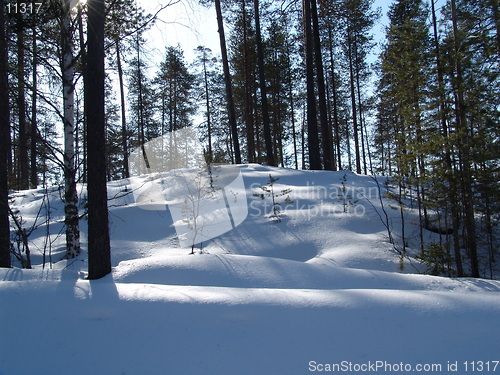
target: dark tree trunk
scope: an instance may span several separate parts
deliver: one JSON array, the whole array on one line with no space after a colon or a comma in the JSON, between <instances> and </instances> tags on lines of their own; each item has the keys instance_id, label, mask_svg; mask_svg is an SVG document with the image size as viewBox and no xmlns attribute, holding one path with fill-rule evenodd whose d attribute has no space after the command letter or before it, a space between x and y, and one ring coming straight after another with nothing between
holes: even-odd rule
<instances>
[{"instance_id":1,"label":"dark tree trunk","mask_svg":"<svg viewBox=\"0 0 500 375\"><path fill-rule=\"evenodd\" d=\"M204 74L205 96L206 101L207 121L208 145L208 159L207 161L210 165L213 161L212 138L211 110L210 101L208 75L206 64L207 60L205 51L203 53L203 68Z\"/></svg>"},{"instance_id":2,"label":"dark tree trunk","mask_svg":"<svg viewBox=\"0 0 500 375\"><path fill-rule=\"evenodd\" d=\"M4 7L2 4L0 11L0 267L11 268L10 245L10 231L8 201L8 180L9 150L11 145L9 109L8 84L7 71L8 67L7 62L7 42L5 32L5 24Z\"/></svg>"},{"instance_id":3,"label":"dark tree trunk","mask_svg":"<svg viewBox=\"0 0 500 375\"><path fill-rule=\"evenodd\" d=\"M311 27L311 15L310 0L303 0L303 16L304 22L306 67L307 99L307 128L308 134L307 139L309 155L310 170L321 170L321 161L319 149L319 141L316 106L316 98L314 84L313 37Z\"/></svg>"},{"instance_id":4,"label":"dark tree trunk","mask_svg":"<svg viewBox=\"0 0 500 375\"><path fill-rule=\"evenodd\" d=\"M255 128L254 123L253 111L252 88L250 73L251 67L250 68L249 54L247 22L246 1L242 0L242 4L243 32L243 45L244 43L243 58L245 85L244 89L245 93L245 119L247 142L247 159L250 164L256 162Z\"/></svg>"},{"instance_id":5,"label":"dark tree trunk","mask_svg":"<svg viewBox=\"0 0 500 375\"><path fill-rule=\"evenodd\" d=\"M329 35L329 46L332 83L333 109L333 123L335 143L337 160L337 166L338 170L342 170L340 132L339 120L338 111L338 97L335 73L334 55L333 48L333 40L332 32L330 24L328 29Z\"/></svg>"},{"instance_id":6,"label":"dark tree trunk","mask_svg":"<svg viewBox=\"0 0 500 375\"><path fill-rule=\"evenodd\" d=\"M288 79L290 102L291 121L292 127L293 146L294 154L295 169L299 169L298 160L298 155L297 136L295 116L295 109L292 82L291 64L290 57L290 53L288 53L288 57L287 61L288 69L289 74Z\"/></svg>"},{"instance_id":7,"label":"dark tree trunk","mask_svg":"<svg viewBox=\"0 0 500 375\"><path fill-rule=\"evenodd\" d=\"M29 188L29 166L28 153L29 149L28 144L28 135L26 119L25 85L25 64L24 27L24 23L22 19L22 14L18 14L17 21L17 72L18 84L17 101L19 125L19 139L18 137L19 146L18 150L19 154L19 165L18 188L22 190L25 190Z\"/></svg>"},{"instance_id":8,"label":"dark tree trunk","mask_svg":"<svg viewBox=\"0 0 500 375\"><path fill-rule=\"evenodd\" d=\"M217 15L218 29L220 41L224 75L225 80L226 94L230 129L231 129L232 140L234 151L234 160L236 164L241 164L241 155L238 134L234 101L232 89L231 77L229 67L226 44L220 0L215 0L216 13Z\"/></svg>"},{"instance_id":9,"label":"dark tree trunk","mask_svg":"<svg viewBox=\"0 0 500 375\"><path fill-rule=\"evenodd\" d=\"M351 32L352 31L348 30L348 55L349 63L350 81L351 103L352 110L353 130L354 141L355 145L356 167L356 172L361 175L361 162L360 153L359 136L359 132L357 118L357 110L355 90L355 83L353 57L353 44Z\"/></svg>"},{"instance_id":10,"label":"dark tree trunk","mask_svg":"<svg viewBox=\"0 0 500 375\"><path fill-rule=\"evenodd\" d=\"M264 132L264 138L267 156L266 156L268 165L275 166L276 164L273 148L273 143L271 134L269 113L267 97L267 92L264 68L264 56L260 25L259 4L259 0L254 0L254 5L256 29L256 39L258 63L259 82L261 97L262 116Z\"/></svg>"},{"instance_id":11,"label":"dark tree trunk","mask_svg":"<svg viewBox=\"0 0 500 375\"><path fill-rule=\"evenodd\" d=\"M128 141L127 130L126 117L125 98L123 76L123 70L121 60L121 55L119 45L119 41L116 39L115 44L117 56L117 63L119 82L120 91L121 111L121 122L122 142L123 164L123 178L130 178L129 168L128 153Z\"/></svg>"},{"instance_id":12,"label":"dark tree trunk","mask_svg":"<svg viewBox=\"0 0 500 375\"><path fill-rule=\"evenodd\" d=\"M317 78L319 118L322 137L323 157L324 170L333 170L334 163L332 137L332 133L328 121L324 72L322 57L318 15L316 0L310 0L312 18L314 54Z\"/></svg>"},{"instance_id":13,"label":"dark tree trunk","mask_svg":"<svg viewBox=\"0 0 500 375\"><path fill-rule=\"evenodd\" d=\"M355 75L356 81L358 103L359 123L359 131L361 139L361 150L363 169L365 175L367 175L367 168L366 155L364 134L365 126L364 121L362 101L361 92L361 84L359 62L359 57L357 49L356 37L355 39L354 48Z\"/></svg>"},{"instance_id":14,"label":"dark tree trunk","mask_svg":"<svg viewBox=\"0 0 500 375\"><path fill-rule=\"evenodd\" d=\"M82 12L82 8L80 5L78 8L78 20L79 36L80 50L81 62L83 69L82 74L84 82L85 80L86 69L87 63L87 52L86 48L85 43ZM87 183L87 144L88 146L87 137L87 117L85 111L85 105L84 105L83 128L82 134L83 136L83 155L82 162L83 170L81 173L83 183Z\"/></svg>"},{"instance_id":15,"label":"dark tree trunk","mask_svg":"<svg viewBox=\"0 0 500 375\"><path fill-rule=\"evenodd\" d=\"M30 159L31 163L30 168L30 180L32 188L36 188L38 185L37 150L37 90L38 88L37 71L38 60L37 56L38 52L37 47L37 40L36 27L37 26L33 25L32 36L32 49L33 57L32 61L33 67L32 78L33 82L32 95L31 123L30 134Z\"/></svg>"},{"instance_id":16,"label":"dark tree trunk","mask_svg":"<svg viewBox=\"0 0 500 375\"><path fill-rule=\"evenodd\" d=\"M88 120L88 137L93 140L88 145L88 242L89 280L98 279L111 272L111 265L110 242L108 223L105 144L105 81L104 58L104 27L105 13L104 0L89 0L88 23L88 45L87 68L85 87L85 103Z\"/></svg>"}]
</instances>

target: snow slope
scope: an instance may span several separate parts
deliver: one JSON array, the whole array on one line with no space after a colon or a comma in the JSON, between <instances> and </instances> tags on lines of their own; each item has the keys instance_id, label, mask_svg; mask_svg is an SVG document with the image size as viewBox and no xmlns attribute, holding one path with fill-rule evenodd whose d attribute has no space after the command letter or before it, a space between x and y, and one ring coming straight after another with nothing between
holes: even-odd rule
<instances>
[{"instance_id":1,"label":"snow slope","mask_svg":"<svg viewBox=\"0 0 500 375\"><path fill-rule=\"evenodd\" d=\"M62 230L63 211L57 191L44 198L41 189L17 193L14 202L29 229L39 212L38 226L30 236L34 270L0 270L0 375L63 374L187 374L306 374L314 372L357 374L376 372L381 373L462 374L500 372L498 345L500 341L500 282L481 279L454 279L417 274L423 268L412 258L406 259L404 270L399 270L400 258L387 241L387 232L379 216L382 212L376 184L371 178L350 173L298 171L243 164L240 168L245 182L249 217L235 229L206 243L191 256L188 249L179 247L169 210L145 210L135 203L129 187L145 177L109 183L113 274L95 282L86 280L86 251L75 261L60 260L64 246L64 237L57 234ZM271 219L269 200L257 196L269 179L269 174L277 178L276 191L291 189L279 223ZM399 239L399 212L390 208L394 203L383 197L394 236ZM53 265L42 268L46 232L51 232ZM418 231L412 212L408 212L407 226L410 243ZM43 219L49 202L53 222L47 227ZM82 239L85 243L85 223L82 219ZM425 233L431 240L435 234Z\"/></svg>"}]
</instances>

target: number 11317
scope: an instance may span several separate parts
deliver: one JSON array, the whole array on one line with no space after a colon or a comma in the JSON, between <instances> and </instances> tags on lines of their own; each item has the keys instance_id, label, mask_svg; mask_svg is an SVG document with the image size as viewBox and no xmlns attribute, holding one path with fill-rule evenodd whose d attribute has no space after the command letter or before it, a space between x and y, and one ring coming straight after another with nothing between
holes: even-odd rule
<instances>
[{"instance_id":1,"label":"number 11317","mask_svg":"<svg viewBox=\"0 0 500 375\"><path fill-rule=\"evenodd\" d=\"M465 361L467 362L463 362L465 372L495 372L500 362L500 361Z\"/></svg>"},{"instance_id":2,"label":"number 11317","mask_svg":"<svg viewBox=\"0 0 500 375\"><path fill-rule=\"evenodd\" d=\"M6 4L6 10L8 14L31 14L35 13L38 14L43 4L42 2L34 2L36 3L28 2L13 2L15 3L10 3Z\"/></svg>"}]
</instances>

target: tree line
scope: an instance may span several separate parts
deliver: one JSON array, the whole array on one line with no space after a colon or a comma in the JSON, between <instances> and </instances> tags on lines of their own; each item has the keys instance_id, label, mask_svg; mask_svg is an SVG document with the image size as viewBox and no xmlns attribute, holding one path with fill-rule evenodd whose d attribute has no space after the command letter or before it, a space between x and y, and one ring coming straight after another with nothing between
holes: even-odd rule
<instances>
[{"instance_id":1,"label":"tree line","mask_svg":"<svg viewBox=\"0 0 500 375\"><path fill-rule=\"evenodd\" d=\"M406 234L404 218L410 208L418 211L420 256L433 273L463 276L493 275L498 238L499 84L500 48L498 0L442 0L437 10L435 0L397 0L391 4L380 55L373 64L374 28L381 16L371 0L309 0L280 2L259 0L199 0L203 6L213 7L219 30L220 52L199 45L193 61L187 63L181 46L166 46L162 61L152 68L147 55L145 32L154 24L158 14L149 14L132 0L106 0L103 5L105 74L102 79L105 95L104 128L105 148L96 152L105 163L102 173L107 181L129 177L128 156L130 151L157 137L188 126L197 126L208 163L256 163L301 169L352 170L358 174L387 175L393 183L389 194L399 202L403 236L397 248L403 257L411 239ZM1 22L0 71L2 151L0 169L2 207L8 207L8 191L60 183L64 189L67 258L76 257L80 253L77 183L90 183L91 155L91 123L86 107L87 66L94 57L90 47L90 16L93 2L70 9L71 1L46 1L37 13L8 13L6 5L20 2L5 0ZM2 265L8 264L8 210L2 209ZM424 235L427 230L439 233L439 242L429 242Z\"/></svg>"}]
</instances>

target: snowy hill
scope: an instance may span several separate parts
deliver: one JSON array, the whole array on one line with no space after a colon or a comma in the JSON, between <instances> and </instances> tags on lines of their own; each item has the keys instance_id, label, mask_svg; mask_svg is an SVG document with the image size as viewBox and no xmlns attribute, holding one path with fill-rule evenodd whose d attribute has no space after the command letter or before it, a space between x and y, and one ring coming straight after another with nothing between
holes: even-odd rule
<instances>
[{"instance_id":1,"label":"snowy hill","mask_svg":"<svg viewBox=\"0 0 500 375\"><path fill-rule=\"evenodd\" d=\"M388 240L387 223L397 243L401 239L399 212L372 178L347 172L300 171L241 164L242 189L235 188L225 205L245 205L245 219L231 230L197 244L193 256L190 247L181 247L178 231L182 224L172 206L156 202L145 208L136 195L148 181L147 175L109 183L113 273L100 281L86 281L85 219L81 221L84 252L77 260L62 260L64 211L58 191L33 190L16 193L14 203L27 228L36 227L30 235L33 270L12 269L0 271L0 375L37 374L305 374L313 372L358 373L479 373L500 371L498 352L500 329L497 322L500 311L500 282L487 280L453 279L417 274L425 269L414 257L419 252L411 242L418 237L417 213L407 210L406 233L410 248L401 271L401 257ZM273 218L272 196L268 192L272 175L273 188L282 212ZM174 175L157 176L167 196ZM429 240L438 235L426 231ZM389 218L385 222L382 202ZM210 221L205 219L203 226L210 227ZM50 226L44 219L50 214Z\"/></svg>"}]
</instances>

